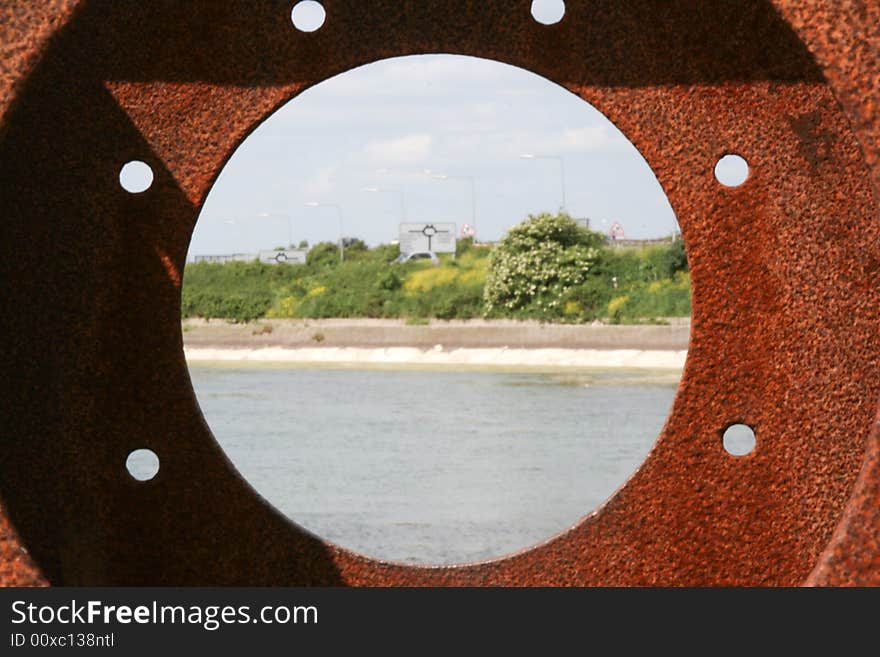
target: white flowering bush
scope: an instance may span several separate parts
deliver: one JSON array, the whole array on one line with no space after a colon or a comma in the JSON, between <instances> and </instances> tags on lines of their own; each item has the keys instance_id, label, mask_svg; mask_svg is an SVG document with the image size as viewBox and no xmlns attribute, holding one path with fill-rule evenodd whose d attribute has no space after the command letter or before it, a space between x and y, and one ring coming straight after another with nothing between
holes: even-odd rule
<instances>
[{"instance_id":1,"label":"white flowering bush","mask_svg":"<svg viewBox=\"0 0 880 657\"><path fill-rule=\"evenodd\" d=\"M487 316L524 316L542 318L559 316L564 313L568 293L572 288L583 284L598 261L602 237L581 227L566 213L555 215L543 213L528 219L510 230L490 256L489 271L484 292L484 308Z\"/></svg>"}]
</instances>

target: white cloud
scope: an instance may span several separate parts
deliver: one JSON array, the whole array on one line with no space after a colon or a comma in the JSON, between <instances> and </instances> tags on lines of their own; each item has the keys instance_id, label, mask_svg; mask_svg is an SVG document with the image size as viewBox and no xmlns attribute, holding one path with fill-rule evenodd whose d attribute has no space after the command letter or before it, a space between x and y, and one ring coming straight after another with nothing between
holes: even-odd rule
<instances>
[{"instance_id":1,"label":"white cloud","mask_svg":"<svg viewBox=\"0 0 880 657\"><path fill-rule=\"evenodd\" d=\"M397 138L382 140L375 140L368 142L365 148L365 152L372 162L377 165L410 165L425 161L431 156L433 141L432 135L425 133L420 133Z\"/></svg>"}]
</instances>

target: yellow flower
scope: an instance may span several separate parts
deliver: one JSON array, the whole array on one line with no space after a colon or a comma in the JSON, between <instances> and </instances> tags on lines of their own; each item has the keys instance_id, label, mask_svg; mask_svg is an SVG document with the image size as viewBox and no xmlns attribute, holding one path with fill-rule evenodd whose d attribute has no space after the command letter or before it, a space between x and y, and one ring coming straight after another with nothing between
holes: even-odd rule
<instances>
[{"instance_id":1,"label":"yellow flower","mask_svg":"<svg viewBox=\"0 0 880 657\"><path fill-rule=\"evenodd\" d=\"M610 315L614 315L620 311L629 301L629 297L625 295L613 298L608 304L608 311Z\"/></svg>"}]
</instances>

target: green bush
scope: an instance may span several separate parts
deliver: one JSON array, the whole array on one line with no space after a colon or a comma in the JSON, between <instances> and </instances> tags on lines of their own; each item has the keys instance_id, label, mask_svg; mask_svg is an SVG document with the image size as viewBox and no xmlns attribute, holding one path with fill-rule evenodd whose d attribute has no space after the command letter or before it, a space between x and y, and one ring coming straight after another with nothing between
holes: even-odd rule
<instances>
[{"instance_id":1,"label":"green bush","mask_svg":"<svg viewBox=\"0 0 880 657\"><path fill-rule=\"evenodd\" d=\"M604 317L608 303L614 295L615 291L611 282L608 278L594 275L588 277L583 283L570 289L565 298L564 313L570 319L588 321Z\"/></svg>"},{"instance_id":2,"label":"green bush","mask_svg":"<svg viewBox=\"0 0 880 657\"><path fill-rule=\"evenodd\" d=\"M338 244L331 242L320 242L310 249L307 255L307 265L312 268L336 267L340 262L340 256Z\"/></svg>"},{"instance_id":3,"label":"green bush","mask_svg":"<svg viewBox=\"0 0 880 657\"><path fill-rule=\"evenodd\" d=\"M471 250L473 247L474 241L474 237L467 237L456 240L456 257L460 257Z\"/></svg>"},{"instance_id":4,"label":"green bush","mask_svg":"<svg viewBox=\"0 0 880 657\"><path fill-rule=\"evenodd\" d=\"M251 321L265 316L272 303L271 295L266 292L236 293L202 292L184 289L182 296L182 316L187 317L202 317L208 319L221 318L236 322L244 322Z\"/></svg>"},{"instance_id":5,"label":"green bush","mask_svg":"<svg viewBox=\"0 0 880 657\"><path fill-rule=\"evenodd\" d=\"M265 315L274 300L270 291L271 280L283 275L291 268L280 266L276 267L265 265L255 261L250 263L238 262L223 264L204 263L192 264L186 267L181 303L181 312L183 317L223 318L239 322L251 321Z\"/></svg>"},{"instance_id":6,"label":"green bush","mask_svg":"<svg viewBox=\"0 0 880 657\"><path fill-rule=\"evenodd\" d=\"M489 270L484 293L484 312L490 316L515 316L547 319L564 314L564 304L571 289L584 283L599 259L599 243L602 238L580 226L566 214L552 215L546 213L534 216L510 230L489 258Z\"/></svg>"},{"instance_id":7,"label":"green bush","mask_svg":"<svg viewBox=\"0 0 880 657\"><path fill-rule=\"evenodd\" d=\"M400 249L399 244L383 244L376 247L370 251L372 258L379 262L389 263L394 261L400 254Z\"/></svg>"}]
</instances>

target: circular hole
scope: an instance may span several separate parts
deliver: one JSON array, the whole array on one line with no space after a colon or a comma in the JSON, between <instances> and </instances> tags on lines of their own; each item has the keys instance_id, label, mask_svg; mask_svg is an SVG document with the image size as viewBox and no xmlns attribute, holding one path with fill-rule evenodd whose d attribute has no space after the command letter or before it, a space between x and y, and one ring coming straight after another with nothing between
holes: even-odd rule
<instances>
[{"instance_id":1,"label":"circular hole","mask_svg":"<svg viewBox=\"0 0 880 657\"><path fill-rule=\"evenodd\" d=\"M737 187L743 184L749 176L749 166L747 161L741 156L734 154L728 154L721 158L717 163L715 169L715 175L717 180L723 185L729 187Z\"/></svg>"},{"instance_id":2,"label":"circular hole","mask_svg":"<svg viewBox=\"0 0 880 657\"><path fill-rule=\"evenodd\" d=\"M126 468L131 476L138 481L148 481L154 478L158 472L160 464L159 459L156 453L149 449L136 449L130 453L126 460Z\"/></svg>"},{"instance_id":3,"label":"circular hole","mask_svg":"<svg viewBox=\"0 0 880 657\"><path fill-rule=\"evenodd\" d=\"M321 3L314 0L302 0L293 7L291 15L292 21L295 27L299 30L307 33L316 31L323 26L326 19L326 12Z\"/></svg>"},{"instance_id":4,"label":"circular hole","mask_svg":"<svg viewBox=\"0 0 880 657\"><path fill-rule=\"evenodd\" d=\"M561 21L565 14L566 9L564 0L533 0L531 7L531 13L534 19L538 22L545 25L552 25Z\"/></svg>"},{"instance_id":5,"label":"circular hole","mask_svg":"<svg viewBox=\"0 0 880 657\"><path fill-rule=\"evenodd\" d=\"M151 167L142 161L130 161L121 168L119 175L119 181L121 186L127 191L131 193L140 193L145 191L151 187L154 177Z\"/></svg>"},{"instance_id":6,"label":"circular hole","mask_svg":"<svg viewBox=\"0 0 880 657\"><path fill-rule=\"evenodd\" d=\"M744 424L736 424L731 426L724 432L723 439L723 445L725 450L730 454L734 456L743 456L752 452L756 445L756 439L755 434L752 428Z\"/></svg>"},{"instance_id":7,"label":"circular hole","mask_svg":"<svg viewBox=\"0 0 880 657\"><path fill-rule=\"evenodd\" d=\"M578 360L583 352L560 349L553 364L535 350L558 347L569 317L588 335L609 327L590 327L594 317L616 316L621 323L644 323L643 317L681 317L666 326L640 326L641 337L674 333L680 350L686 349L690 307L687 263L672 209L652 170L627 138L595 108L561 87L522 69L470 57L424 56L389 59L347 72L313 87L271 115L232 155L207 198L193 236L183 287L184 340L190 373L203 415L232 463L262 497L314 534L373 557L422 564L460 563L505 555L564 531L611 496L644 460L666 419L681 374L682 351L653 354L639 363L614 346L587 362ZM556 232L561 206L583 227L591 227L610 269L587 282L575 302L541 313L547 324L524 342L505 320L485 324L485 349L466 348L469 325L438 326L425 316L480 319L491 253L531 215L541 216L539 237L527 239L530 252L561 253L577 230ZM453 216L456 236L466 221L480 241L461 240L455 261L450 243L433 241ZM382 330L383 339L403 349L387 348L365 336L377 312L400 323ZM306 252L305 262L277 261L291 243ZM359 108L357 126L338 106L340 97ZM399 255L426 255L432 257L395 263Z\"/></svg>"}]
</instances>

